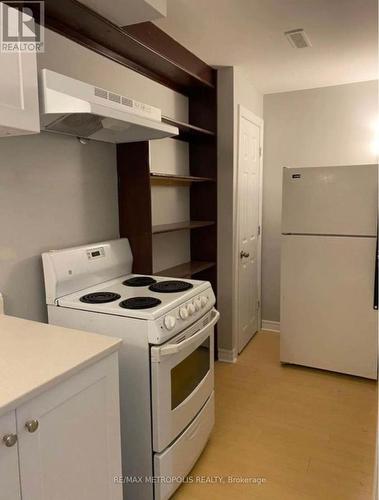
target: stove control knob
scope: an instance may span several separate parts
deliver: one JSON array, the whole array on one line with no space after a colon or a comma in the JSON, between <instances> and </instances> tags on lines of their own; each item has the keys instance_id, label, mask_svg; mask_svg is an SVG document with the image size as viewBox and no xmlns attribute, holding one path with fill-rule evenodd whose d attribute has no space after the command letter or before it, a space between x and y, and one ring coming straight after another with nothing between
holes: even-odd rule
<instances>
[{"instance_id":1,"label":"stove control knob","mask_svg":"<svg viewBox=\"0 0 379 500\"><path fill-rule=\"evenodd\" d=\"M195 308L194 304L190 303L187 308L188 312L188 313L191 317L195 312Z\"/></svg>"},{"instance_id":2,"label":"stove control knob","mask_svg":"<svg viewBox=\"0 0 379 500\"><path fill-rule=\"evenodd\" d=\"M179 311L179 316L180 314L181 319L186 320L188 317L188 311L186 307L181 307Z\"/></svg>"},{"instance_id":3,"label":"stove control knob","mask_svg":"<svg viewBox=\"0 0 379 500\"><path fill-rule=\"evenodd\" d=\"M175 317L170 315L167 315L164 319L164 324L167 330L171 330L175 327L176 321Z\"/></svg>"},{"instance_id":4,"label":"stove control knob","mask_svg":"<svg viewBox=\"0 0 379 500\"><path fill-rule=\"evenodd\" d=\"M207 305L208 301L208 297L204 296L203 296L200 298L201 302L201 307L205 307Z\"/></svg>"},{"instance_id":5,"label":"stove control knob","mask_svg":"<svg viewBox=\"0 0 379 500\"><path fill-rule=\"evenodd\" d=\"M201 308L201 301L199 298L195 300L194 303L196 311L199 311Z\"/></svg>"}]
</instances>

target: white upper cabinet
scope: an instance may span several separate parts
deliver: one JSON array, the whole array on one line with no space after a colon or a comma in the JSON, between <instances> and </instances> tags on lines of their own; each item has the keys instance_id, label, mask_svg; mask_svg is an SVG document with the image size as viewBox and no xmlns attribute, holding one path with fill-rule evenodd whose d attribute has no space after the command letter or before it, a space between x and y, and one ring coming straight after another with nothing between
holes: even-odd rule
<instances>
[{"instance_id":1,"label":"white upper cabinet","mask_svg":"<svg viewBox=\"0 0 379 500\"><path fill-rule=\"evenodd\" d=\"M0 52L0 137L15 135L31 134L40 132L39 110L38 99L38 85L36 55L34 52L30 53L24 52ZM10 13L15 12L14 9L9 8Z\"/></svg>"},{"instance_id":2,"label":"white upper cabinet","mask_svg":"<svg viewBox=\"0 0 379 500\"><path fill-rule=\"evenodd\" d=\"M167 13L167 0L111 0L107 2L103 0L80 0L80 2L114 23L119 26L124 26L154 20L162 17L166 17Z\"/></svg>"}]
</instances>

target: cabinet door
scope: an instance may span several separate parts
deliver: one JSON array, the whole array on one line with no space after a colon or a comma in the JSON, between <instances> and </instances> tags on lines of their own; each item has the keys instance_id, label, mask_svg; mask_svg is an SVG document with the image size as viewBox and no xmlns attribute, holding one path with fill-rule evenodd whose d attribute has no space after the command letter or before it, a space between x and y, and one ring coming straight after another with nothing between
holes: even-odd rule
<instances>
[{"instance_id":1,"label":"cabinet door","mask_svg":"<svg viewBox=\"0 0 379 500\"><path fill-rule=\"evenodd\" d=\"M1 70L0 87L0 136L17 135L36 133L40 132L39 113L36 53L14 52L5 53L0 51L0 66ZM14 12L14 9L9 8L10 12ZM11 21L13 16L9 14Z\"/></svg>"},{"instance_id":2,"label":"cabinet door","mask_svg":"<svg viewBox=\"0 0 379 500\"><path fill-rule=\"evenodd\" d=\"M11 412L0 417L0 500L21 500L19 477L18 454L18 448L16 438L16 421L15 412ZM6 446L5 440L8 442Z\"/></svg>"},{"instance_id":3,"label":"cabinet door","mask_svg":"<svg viewBox=\"0 0 379 500\"><path fill-rule=\"evenodd\" d=\"M17 425L19 437L19 451L22 500L122 500L122 486L114 481L114 476L121 476L121 457L117 354L113 354L25 404L17 410ZM26 427L28 423L32 423L30 430ZM39 423L37 429L34 420Z\"/></svg>"}]
</instances>

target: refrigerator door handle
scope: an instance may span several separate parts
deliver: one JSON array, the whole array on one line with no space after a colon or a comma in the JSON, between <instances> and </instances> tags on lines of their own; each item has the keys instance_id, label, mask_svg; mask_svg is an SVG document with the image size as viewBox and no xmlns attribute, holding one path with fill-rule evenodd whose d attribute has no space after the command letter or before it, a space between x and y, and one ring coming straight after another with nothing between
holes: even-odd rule
<instances>
[{"instance_id":1,"label":"refrigerator door handle","mask_svg":"<svg viewBox=\"0 0 379 500\"><path fill-rule=\"evenodd\" d=\"M373 308L378 311L378 289L379 283L378 278L378 274L379 268L378 270L379 252L378 238L379 236L379 229L378 227L376 242L375 266L374 289L374 301Z\"/></svg>"}]
</instances>

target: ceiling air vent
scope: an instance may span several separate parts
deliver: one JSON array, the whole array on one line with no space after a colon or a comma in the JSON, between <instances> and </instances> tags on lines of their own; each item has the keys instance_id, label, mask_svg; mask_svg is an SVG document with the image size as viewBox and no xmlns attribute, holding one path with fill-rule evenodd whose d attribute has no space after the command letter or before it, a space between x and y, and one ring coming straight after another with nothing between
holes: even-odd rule
<instances>
[{"instance_id":1,"label":"ceiling air vent","mask_svg":"<svg viewBox=\"0 0 379 500\"><path fill-rule=\"evenodd\" d=\"M308 37L303 29L297 29L289 31L288 31L284 33L292 47L299 49L308 47L312 47L312 45Z\"/></svg>"}]
</instances>

